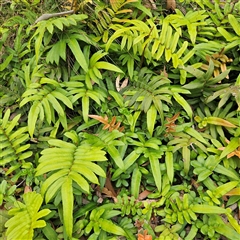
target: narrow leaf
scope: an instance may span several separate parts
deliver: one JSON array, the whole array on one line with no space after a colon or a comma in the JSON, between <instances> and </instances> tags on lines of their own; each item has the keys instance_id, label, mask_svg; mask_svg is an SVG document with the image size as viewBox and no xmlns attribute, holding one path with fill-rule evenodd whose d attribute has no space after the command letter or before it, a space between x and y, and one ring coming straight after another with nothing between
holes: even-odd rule
<instances>
[{"instance_id":1,"label":"narrow leaf","mask_svg":"<svg viewBox=\"0 0 240 240\"><path fill-rule=\"evenodd\" d=\"M95 67L99 69L103 69L116 72L120 73L124 73L123 72L121 69L114 65L110 63L101 61L99 63L98 61L95 65Z\"/></svg>"},{"instance_id":2,"label":"narrow leaf","mask_svg":"<svg viewBox=\"0 0 240 240\"><path fill-rule=\"evenodd\" d=\"M225 157L230 153L237 149L238 147L239 145L240 147L240 141L238 137L234 137L236 138L232 138L230 142L228 144L224 149L220 156L220 160L221 159Z\"/></svg>"},{"instance_id":3,"label":"narrow leaf","mask_svg":"<svg viewBox=\"0 0 240 240\"><path fill-rule=\"evenodd\" d=\"M72 237L73 223L73 205L74 201L73 196L72 179L69 177L67 177L61 188L61 192L63 208L63 216L64 228L69 239L73 238Z\"/></svg>"},{"instance_id":4,"label":"narrow leaf","mask_svg":"<svg viewBox=\"0 0 240 240\"><path fill-rule=\"evenodd\" d=\"M225 120L221 118L215 117L207 117L207 120L206 120L208 124L210 124L222 126L231 128L235 128L238 127L228 121Z\"/></svg>"},{"instance_id":5,"label":"narrow leaf","mask_svg":"<svg viewBox=\"0 0 240 240\"><path fill-rule=\"evenodd\" d=\"M153 134L155 124L157 115L157 111L154 105L151 105L151 106L147 112L147 128L150 134L151 137Z\"/></svg>"},{"instance_id":6,"label":"narrow leaf","mask_svg":"<svg viewBox=\"0 0 240 240\"><path fill-rule=\"evenodd\" d=\"M68 42L68 46L69 46L72 52L80 66L82 67L85 72L88 72L88 65L84 55L79 45L79 44L76 39L72 38L69 38Z\"/></svg>"}]
</instances>

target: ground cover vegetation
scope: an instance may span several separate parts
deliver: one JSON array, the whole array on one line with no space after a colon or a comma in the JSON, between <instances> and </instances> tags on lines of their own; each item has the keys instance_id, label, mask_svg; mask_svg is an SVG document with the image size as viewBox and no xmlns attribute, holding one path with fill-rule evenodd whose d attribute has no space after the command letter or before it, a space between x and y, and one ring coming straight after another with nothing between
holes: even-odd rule
<instances>
[{"instance_id":1,"label":"ground cover vegetation","mask_svg":"<svg viewBox=\"0 0 240 240\"><path fill-rule=\"evenodd\" d=\"M185 239L239 239L240 193L239 169L240 161L240 2L231 0L221 1L171 1L101 0L63 1L18 0L14 1L1 1L0 6L0 154L0 239L85 239L170 240Z\"/></svg>"}]
</instances>

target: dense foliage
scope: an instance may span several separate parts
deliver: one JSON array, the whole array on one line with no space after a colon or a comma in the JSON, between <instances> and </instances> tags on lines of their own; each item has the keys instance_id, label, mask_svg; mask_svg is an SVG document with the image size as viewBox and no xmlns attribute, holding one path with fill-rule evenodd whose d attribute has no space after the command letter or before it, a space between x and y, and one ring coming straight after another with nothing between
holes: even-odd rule
<instances>
[{"instance_id":1,"label":"dense foliage","mask_svg":"<svg viewBox=\"0 0 240 240\"><path fill-rule=\"evenodd\" d=\"M0 181L0 239L90 239L126 239L130 240L169 239L230 239L235 240L240 238L239 216L240 206L240 2L231 0L221 1L178 0L175 7L175 1L100 0L62 1L2 1L0 20ZM47 13L60 13L68 10L67 14L41 15Z\"/></svg>"}]
</instances>

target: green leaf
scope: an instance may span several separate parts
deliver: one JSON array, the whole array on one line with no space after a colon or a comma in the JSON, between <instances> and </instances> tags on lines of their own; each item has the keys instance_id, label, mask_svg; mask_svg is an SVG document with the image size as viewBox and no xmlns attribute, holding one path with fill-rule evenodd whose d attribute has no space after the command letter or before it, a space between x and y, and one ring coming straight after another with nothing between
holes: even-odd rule
<instances>
[{"instance_id":1,"label":"green leaf","mask_svg":"<svg viewBox=\"0 0 240 240\"><path fill-rule=\"evenodd\" d=\"M113 160L119 168L123 170L124 168L124 164L119 152L113 145L109 145L107 148L107 152L109 153Z\"/></svg>"},{"instance_id":2,"label":"green leaf","mask_svg":"<svg viewBox=\"0 0 240 240\"><path fill-rule=\"evenodd\" d=\"M138 199L140 187L142 174L138 167L134 169L132 174L131 183L131 195L134 196L135 199Z\"/></svg>"},{"instance_id":3,"label":"green leaf","mask_svg":"<svg viewBox=\"0 0 240 240\"><path fill-rule=\"evenodd\" d=\"M95 67L99 69L103 69L116 72L120 73L124 73L123 72L121 69L114 65L110 63L101 61L99 63L98 61L95 65Z\"/></svg>"},{"instance_id":4,"label":"green leaf","mask_svg":"<svg viewBox=\"0 0 240 240\"><path fill-rule=\"evenodd\" d=\"M87 179L91 182L95 184L99 184L98 178L96 176L93 172L91 168L90 170L89 168L85 166L84 162L81 164L78 163L77 165L75 162L71 168L72 171L80 172L84 173L84 177Z\"/></svg>"},{"instance_id":5,"label":"green leaf","mask_svg":"<svg viewBox=\"0 0 240 240\"><path fill-rule=\"evenodd\" d=\"M5 59L6 60L2 62L4 63L0 64L0 72L4 70L9 64L11 61L13 57L13 54L11 54Z\"/></svg>"},{"instance_id":6,"label":"green leaf","mask_svg":"<svg viewBox=\"0 0 240 240\"><path fill-rule=\"evenodd\" d=\"M223 151L220 156L220 160L221 159L225 157L229 154L237 149L240 145L240 141L238 137L234 137L236 138L232 138L230 142L228 144Z\"/></svg>"},{"instance_id":7,"label":"green leaf","mask_svg":"<svg viewBox=\"0 0 240 240\"><path fill-rule=\"evenodd\" d=\"M215 229L216 232L220 233L220 234L225 236L230 240L235 240L240 238L240 234L238 233L230 227L228 225L222 224L220 225L218 225Z\"/></svg>"},{"instance_id":8,"label":"green leaf","mask_svg":"<svg viewBox=\"0 0 240 240\"><path fill-rule=\"evenodd\" d=\"M230 33L231 32L226 31L223 27L217 27L217 29L219 32L226 40L231 42L234 37L235 36Z\"/></svg>"},{"instance_id":9,"label":"green leaf","mask_svg":"<svg viewBox=\"0 0 240 240\"><path fill-rule=\"evenodd\" d=\"M122 230L122 228L118 226L113 223L112 222L112 221L105 219L101 219L100 224L100 225L102 229L103 230L110 233L121 236L126 236L126 234L124 230L123 228Z\"/></svg>"},{"instance_id":10,"label":"green leaf","mask_svg":"<svg viewBox=\"0 0 240 240\"><path fill-rule=\"evenodd\" d=\"M40 112L40 106L41 106L40 102L36 101L35 101L32 106L29 112L28 117L28 127L29 133L31 137L32 138L33 138L34 130L35 130L36 122Z\"/></svg>"},{"instance_id":11,"label":"green leaf","mask_svg":"<svg viewBox=\"0 0 240 240\"><path fill-rule=\"evenodd\" d=\"M54 173L49 177L47 179L43 184L41 188L41 194L44 195L46 191L49 187L52 184L57 180L66 175L70 171L67 169L63 169L59 171L55 173ZM37 171L35 175L38 176L43 174L47 172L48 171L45 171L41 172L41 168L40 170L38 165L37 170Z\"/></svg>"},{"instance_id":12,"label":"green leaf","mask_svg":"<svg viewBox=\"0 0 240 240\"><path fill-rule=\"evenodd\" d=\"M231 178L235 180L239 180L239 174L232 169L228 169L223 166L219 164L215 167L214 172L216 172L222 174Z\"/></svg>"},{"instance_id":13,"label":"green leaf","mask_svg":"<svg viewBox=\"0 0 240 240\"><path fill-rule=\"evenodd\" d=\"M71 50L74 56L79 64L86 73L88 72L88 65L84 55L81 49L77 40L73 38L69 38L67 42L69 47Z\"/></svg>"},{"instance_id":14,"label":"green leaf","mask_svg":"<svg viewBox=\"0 0 240 240\"><path fill-rule=\"evenodd\" d=\"M187 127L189 128L185 128L184 131L185 132L196 139L205 144L208 145L208 142L204 139L200 133L193 128L191 127Z\"/></svg>"},{"instance_id":15,"label":"green leaf","mask_svg":"<svg viewBox=\"0 0 240 240\"><path fill-rule=\"evenodd\" d=\"M197 205L193 205L190 207L193 212L203 214L223 214L228 212L228 210L217 206L204 205L196 204Z\"/></svg>"},{"instance_id":16,"label":"green leaf","mask_svg":"<svg viewBox=\"0 0 240 240\"><path fill-rule=\"evenodd\" d=\"M56 229L53 229L50 223L46 223L46 225L42 230L43 234L45 235L47 239L57 239L57 234L55 230Z\"/></svg>"},{"instance_id":17,"label":"green leaf","mask_svg":"<svg viewBox=\"0 0 240 240\"><path fill-rule=\"evenodd\" d=\"M52 94L48 94L46 97L49 102L50 102L52 106L55 110L60 116L65 116L65 113L62 107L59 102Z\"/></svg>"},{"instance_id":18,"label":"green leaf","mask_svg":"<svg viewBox=\"0 0 240 240\"><path fill-rule=\"evenodd\" d=\"M193 112L192 114L192 109L186 100L179 94L175 92L173 94L174 99L178 102L180 106L182 106L190 118L192 119L192 116Z\"/></svg>"},{"instance_id":19,"label":"green leaf","mask_svg":"<svg viewBox=\"0 0 240 240\"><path fill-rule=\"evenodd\" d=\"M58 92L58 89L55 89L57 90L51 92L52 96L53 96L57 99L63 102L68 108L73 109L72 103L71 102L68 97L63 94L67 94L67 92L61 92L61 90L60 88Z\"/></svg>"},{"instance_id":20,"label":"green leaf","mask_svg":"<svg viewBox=\"0 0 240 240\"><path fill-rule=\"evenodd\" d=\"M148 151L148 155L150 163L151 168L153 175L155 183L159 192L161 192L162 184L162 178L160 166L159 160L155 153L155 151L154 153L152 149L151 151Z\"/></svg>"},{"instance_id":21,"label":"green leaf","mask_svg":"<svg viewBox=\"0 0 240 240\"><path fill-rule=\"evenodd\" d=\"M45 200L47 204L59 191L61 187L65 180L65 177L62 177L58 179L53 183L52 182L50 186L47 190L45 194Z\"/></svg>"},{"instance_id":22,"label":"green leaf","mask_svg":"<svg viewBox=\"0 0 240 240\"><path fill-rule=\"evenodd\" d=\"M24 204L20 202L15 202L15 208L13 208L7 213L10 215L14 215L6 222L5 226L7 227L6 235L8 239L22 239L31 240L33 239L34 231L35 228L40 228L46 226L46 222L42 220L38 220L38 219L47 215L51 212L49 209L44 209L39 212L39 210L42 204L43 199L42 199L41 195L35 192L28 192L23 195L23 198Z\"/></svg>"},{"instance_id":23,"label":"green leaf","mask_svg":"<svg viewBox=\"0 0 240 240\"><path fill-rule=\"evenodd\" d=\"M13 118L11 122L9 122L9 124L5 130L5 134L9 135L14 128L15 127L18 125L18 122L21 116L19 113L18 115L17 115Z\"/></svg>"},{"instance_id":24,"label":"green leaf","mask_svg":"<svg viewBox=\"0 0 240 240\"><path fill-rule=\"evenodd\" d=\"M69 239L73 238L72 237L73 223L73 210L74 200L73 193L72 180L69 175L69 177L67 177L62 185L61 190L62 201L63 207L63 216L64 228Z\"/></svg>"},{"instance_id":25,"label":"green leaf","mask_svg":"<svg viewBox=\"0 0 240 240\"><path fill-rule=\"evenodd\" d=\"M238 127L228 121L218 117L207 117L206 121L209 125L210 124L221 126L232 128L234 128Z\"/></svg>"},{"instance_id":26,"label":"green leaf","mask_svg":"<svg viewBox=\"0 0 240 240\"><path fill-rule=\"evenodd\" d=\"M101 49L100 51L97 52L92 55L89 61L90 68L94 67L98 60L102 58L103 57L109 53L104 52L103 54Z\"/></svg>"},{"instance_id":27,"label":"green leaf","mask_svg":"<svg viewBox=\"0 0 240 240\"><path fill-rule=\"evenodd\" d=\"M166 151L165 154L165 162L167 171L167 175L170 182L171 183L173 182L174 174L173 158L173 153L169 151Z\"/></svg>"},{"instance_id":28,"label":"green leaf","mask_svg":"<svg viewBox=\"0 0 240 240\"><path fill-rule=\"evenodd\" d=\"M229 22L238 36L240 36L240 25L238 21L235 17L234 15L230 14L228 14L228 16Z\"/></svg>"},{"instance_id":29,"label":"green leaf","mask_svg":"<svg viewBox=\"0 0 240 240\"><path fill-rule=\"evenodd\" d=\"M69 177L79 185L79 188L80 186L83 190L84 191L88 193L89 193L89 185L87 181L79 174L76 172L71 171L69 174Z\"/></svg>"},{"instance_id":30,"label":"green leaf","mask_svg":"<svg viewBox=\"0 0 240 240\"><path fill-rule=\"evenodd\" d=\"M227 193L239 184L239 181L231 181L229 182L224 184L216 188L214 192L216 195L216 197L221 197Z\"/></svg>"},{"instance_id":31,"label":"green leaf","mask_svg":"<svg viewBox=\"0 0 240 240\"><path fill-rule=\"evenodd\" d=\"M188 147L189 146L183 146L182 150L182 154L184 165L184 170L185 174L188 174L190 167L190 151Z\"/></svg>"},{"instance_id":32,"label":"green leaf","mask_svg":"<svg viewBox=\"0 0 240 240\"><path fill-rule=\"evenodd\" d=\"M157 111L154 105L150 105L152 106L148 109L147 114L147 128L150 134L151 137L153 134L155 124L157 115Z\"/></svg>"},{"instance_id":33,"label":"green leaf","mask_svg":"<svg viewBox=\"0 0 240 240\"><path fill-rule=\"evenodd\" d=\"M83 118L85 122L88 122L89 106L89 97L85 95L82 97L82 110Z\"/></svg>"}]
</instances>

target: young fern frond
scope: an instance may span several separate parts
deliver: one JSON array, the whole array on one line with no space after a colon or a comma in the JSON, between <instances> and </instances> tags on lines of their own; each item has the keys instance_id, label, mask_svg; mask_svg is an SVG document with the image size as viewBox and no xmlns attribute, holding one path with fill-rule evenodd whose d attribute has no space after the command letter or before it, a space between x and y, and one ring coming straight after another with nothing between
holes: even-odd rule
<instances>
[{"instance_id":1,"label":"young fern frond","mask_svg":"<svg viewBox=\"0 0 240 240\"><path fill-rule=\"evenodd\" d=\"M16 201L14 204L15 207L8 211L8 215L13 215L13 217L8 220L5 225L7 227L6 236L7 234L7 239L12 240L19 239L32 240L33 238L34 233L34 229L38 228L42 228L46 226L46 224L44 220L38 220L41 218L47 215L51 212L49 209L46 209L39 211L43 201L43 199L40 194L39 194L35 192L28 192L23 195L23 198L24 204L20 202Z\"/></svg>"},{"instance_id":2,"label":"young fern frond","mask_svg":"<svg viewBox=\"0 0 240 240\"><path fill-rule=\"evenodd\" d=\"M0 120L0 152L1 150L0 157L0 166L4 166L9 163L13 161L20 161L24 162L24 160L28 158L32 155L32 151L28 151L29 147L30 149L30 144L26 143L29 139L29 134L27 133L28 129L27 127L19 127L16 131L16 127L21 116L20 114L15 116L10 122L10 109L8 109L5 113L3 118L1 119Z\"/></svg>"}]
</instances>

